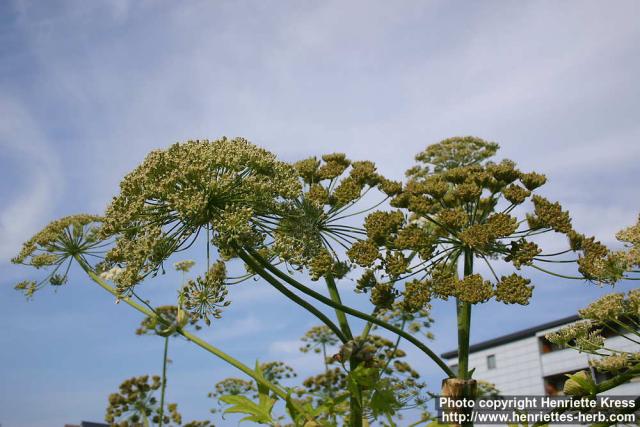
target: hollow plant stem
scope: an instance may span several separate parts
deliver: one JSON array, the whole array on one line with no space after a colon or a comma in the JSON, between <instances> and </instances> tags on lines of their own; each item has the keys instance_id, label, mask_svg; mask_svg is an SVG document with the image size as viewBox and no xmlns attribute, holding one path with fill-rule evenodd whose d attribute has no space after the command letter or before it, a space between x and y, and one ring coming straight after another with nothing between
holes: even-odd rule
<instances>
[{"instance_id":1,"label":"hollow plant stem","mask_svg":"<svg viewBox=\"0 0 640 427\"><path fill-rule=\"evenodd\" d=\"M339 325L345 337L349 339L354 339L345 313L336 308L334 308ZM334 302L338 304L342 304L340 296L335 280L332 275L326 275L325 278L330 297Z\"/></svg>"},{"instance_id":2,"label":"hollow plant stem","mask_svg":"<svg viewBox=\"0 0 640 427\"><path fill-rule=\"evenodd\" d=\"M469 370L469 349L470 335L471 313L471 304L457 299L456 302L458 334L458 362L459 368L458 377L461 379L470 379ZM464 249L464 268L463 273L465 277L473 274L473 253L468 249Z\"/></svg>"},{"instance_id":3,"label":"hollow plant stem","mask_svg":"<svg viewBox=\"0 0 640 427\"><path fill-rule=\"evenodd\" d=\"M349 427L362 427L362 402L359 397L362 395L362 391L358 385L358 393L349 395L350 412ZM337 304L342 304L339 292L335 281L332 275L326 275L325 278L329 295L332 301ZM338 309L334 308L338 322L343 333L350 341L353 337L346 315ZM353 359L349 361L351 370L356 369L359 364L358 360Z\"/></svg>"}]
</instances>

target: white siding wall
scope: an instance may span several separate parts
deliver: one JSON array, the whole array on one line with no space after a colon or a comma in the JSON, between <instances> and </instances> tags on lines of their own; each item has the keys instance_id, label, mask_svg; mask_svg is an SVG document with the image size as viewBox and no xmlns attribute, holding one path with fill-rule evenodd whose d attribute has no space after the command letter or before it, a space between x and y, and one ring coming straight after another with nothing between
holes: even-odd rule
<instances>
[{"instance_id":1,"label":"white siding wall","mask_svg":"<svg viewBox=\"0 0 640 427\"><path fill-rule=\"evenodd\" d=\"M540 366L538 345L536 337L531 337L472 353L469 358L470 369L476 368L473 378L484 380L495 384L501 394L509 395L530 394L543 394L544 390ZM496 369L487 369L487 359L488 355L495 355L496 361ZM454 364L457 362L454 358L449 364Z\"/></svg>"},{"instance_id":2,"label":"white siding wall","mask_svg":"<svg viewBox=\"0 0 640 427\"><path fill-rule=\"evenodd\" d=\"M539 346L539 339L547 333L560 328L561 327L540 331L536 335L490 348L471 353L469 357L469 364L471 369L475 368L474 378L488 381L495 384L501 394L508 395L545 394L543 377L575 370L589 369L588 362L590 356L571 349L567 349L541 354ZM618 336L610 338L605 341L607 347L633 352L640 352L640 346ZM640 380L617 387L606 394L635 395L640 394ZM488 369L487 360L488 355L495 355L496 369ZM446 360L450 366L458 363L456 358Z\"/></svg>"}]
</instances>

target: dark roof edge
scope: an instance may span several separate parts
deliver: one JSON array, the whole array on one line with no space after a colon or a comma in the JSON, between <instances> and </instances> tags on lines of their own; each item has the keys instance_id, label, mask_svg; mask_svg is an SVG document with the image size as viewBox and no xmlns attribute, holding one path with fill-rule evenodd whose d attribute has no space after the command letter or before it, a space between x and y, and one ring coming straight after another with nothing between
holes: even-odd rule
<instances>
[{"instance_id":1,"label":"dark roof edge","mask_svg":"<svg viewBox=\"0 0 640 427\"><path fill-rule=\"evenodd\" d=\"M471 345L469 348L469 352L471 353L499 345L505 344L511 342L524 338L535 335L538 331L551 328L579 320L581 318L577 315L574 315L559 319L515 332L475 344ZM458 356L458 350L453 350L441 354L441 357L446 359L453 358Z\"/></svg>"}]
</instances>

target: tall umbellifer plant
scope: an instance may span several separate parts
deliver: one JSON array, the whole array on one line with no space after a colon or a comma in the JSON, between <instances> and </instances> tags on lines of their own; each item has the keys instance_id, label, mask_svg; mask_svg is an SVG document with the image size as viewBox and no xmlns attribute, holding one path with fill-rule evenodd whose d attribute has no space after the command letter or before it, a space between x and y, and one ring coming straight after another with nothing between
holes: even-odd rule
<instances>
[{"instance_id":1,"label":"tall umbellifer plant","mask_svg":"<svg viewBox=\"0 0 640 427\"><path fill-rule=\"evenodd\" d=\"M102 216L72 216L54 222L27 242L14 262L50 269L44 280L22 282L16 286L30 296L47 283L57 287L65 283L69 267L74 260L98 285L163 326L162 331L177 333L243 371L256 381L260 402L251 404L233 398L235 412L247 411L248 419L267 424L275 423L270 414L276 398L284 400L295 425L317 425L318 412L292 397L292 390L266 379L259 366L252 369L183 328L194 318L208 325L228 306L227 287L256 275L323 323L339 340L340 350L336 355L345 369L349 396L348 425L360 427L366 414L389 415L399 410L400 400L380 397L394 395L387 382L377 380L384 367L371 358L367 348L370 330L377 326L416 346L450 378L457 376L420 338L418 323L425 317L431 298L455 298L457 302L460 364L457 381L470 391L471 373L467 367L472 305L494 298L507 303L527 304L533 290L528 279L518 274L481 276L474 266L479 262L490 264L500 258L518 269L533 268L563 277L612 283L621 278L626 266L622 256L610 253L603 245L574 231L568 214L559 205L531 193L546 182L544 175L519 172L512 161L489 162L498 146L475 138L453 138L430 147L416 158L422 163L409 171L406 185L383 178L370 161L352 161L342 154L332 154L288 164L278 161L274 155L239 138L222 140L192 141L152 152L120 185L120 191ZM177 253L190 248L202 251L208 269L180 288L175 316L166 316L140 295L145 283L164 271L164 264ZM346 278L357 278L357 291L369 293L372 306L369 314L343 304L339 286ZM536 235L554 231L568 236L570 247L563 252L544 253L534 240ZM577 262L579 274L565 275L546 268L549 261ZM372 212L362 221L364 215L388 201L397 210ZM520 219L514 216L526 201L534 208ZM353 331L352 316L366 321L362 331ZM317 306L331 306L335 316L328 315ZM228 271L240 268L244 270L233 277ZM575 252L574 260L562 257Z\"/></svg>"},{"instance_id":2,"label":"tall umbellifer plant","mask_svg":"<svg viewBox=\"0 0 640 427\"><path fill-rule=\"evenodd\" d=\"M252 377L261 387L286 401L289 397L287 390L266 380L257 369L252 369L186 330L185 326L195 317L210 324L210 319L219 317L222 309L230 303L226 298L226 271L224 261L210 262L209 246L216 244L221 250L230 250L230 244L254 245L264 238L268 221L279 212L286 200L298 195L299 185L294 169L263 150L242 139L223 139L215 141L193 141L150 153L142 164L122 180L120 194L113 200L103 216L75 215L54 221L27 241L18 255L11 261L47 271L42 279L22 281L15 286L30 298L45 285L60 287L66 283L70 267L75 262L99 285L115 297L144 314L166 334L177 333ZM141 283L164 271L164 263L174 254L204 240L208 271L181 287L175 316L168 316L139 295Z\"/></svg>"},{"instance_id":3,"label":"tall umbellifer plant","mask_svg":"<svg viewBox=\"0 0 640 427\"><path fill-rule=\"evenodd\" d=\"M623 278L629 264L621 253L612 253L601 243L574 230L570 216L557 202L552 202L537 193L547 180L544 175L534 172L522 172L511 160L491 161L499 146L474 137L450 138L431 146L415 157L419 164L407 171L408 181L401 192L389 202L397 211L372 213L364 220L368 238L353 244L348 253L352 261L366 269L361 280L373 295L386 295L390 298L402 294L405 305L420 307L434 299L456 299L458 343L458 370L456 378L445 381L443 392L468 397L473 397L475 385L469 365L469 342L473 306L493 299L508 304L528 305L533 292L531 281L526 275L527 270L534 270L568 280L582 280L612 284ZM550 232L566 236L566 249L545 251L538 237ZM514 270L498 276L495 266L501 262L503 272L505 264ZM396 267L395 276L387 274L391 263ZM575 265L573 273L567 273L567 263ZM484 265L485 275L477 266Z\"/></svg>"},{"instance_id":4,"label":"tall umbellifer plant","mask_svg":"<svg viewBox=\"0 0 640 427\"><path fill-rule=\"evenodd\" d=\"M60 286L65 283L70 266L75 262L98 284L114 296L144 314L166 334L177 333L236 367L255 380L265 406L257 419L265 421L274 397L284 400L296 425L311 422L317 417L291 398L291 391L266 379L259 370L250 368L185 329L190 320L197 318L208 324L228 305L227 286L257 274L288 298L303 307L326 325L342 343L341 358L350 371L350 424L362 424L363 388L371 388L370 379L376 377L378 367L368 359L363 348L372 325L376 324L397 333L418 346L446 370L446 365L425 345L408 332L376 315L369 315L342 305L335 280L348 273L350 266L344 261L337 261L340 251L364 234L363 229L340 222L361 212L351 210L371 189L378 188L390 195L397 194L402 187L381 177L371 162L352 162L339 154L324 156L322 160L311 159L291 165L278 161L272 154L241 139L215 141L192 141L150 153L142 164L124 178L118 194L102 216L76 215L53 222L27 242L14 262L48 269L45 278L38 281L23 281L16 286L30 297L45 285ZM207 259L207 270L200 276L181 287L175 316L169 316L142 297L143 283L164 272L164 265L173 254L193 247L203 249ZM288 274L287 268L310 272L312 279L324 278L330 298L301 284ZM314 305L292 290L290 286L335 308L337 324ZM352 334L345 312L367 320L367 327L357 336ZM228 263L235 258L244 260L246 271L234 279L227 274ZM416 316L400 313L403 324Z\"/></svg>"}]
</instances>

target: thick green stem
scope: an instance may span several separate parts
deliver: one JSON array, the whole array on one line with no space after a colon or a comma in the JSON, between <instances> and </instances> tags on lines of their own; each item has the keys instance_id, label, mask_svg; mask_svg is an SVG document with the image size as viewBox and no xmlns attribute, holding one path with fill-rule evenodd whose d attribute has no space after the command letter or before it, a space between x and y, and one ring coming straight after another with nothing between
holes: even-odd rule
<instances>
[{"instance_id":1,"label":"thick green stem","mask_svg":"<svg viewBox=\"0 0 640 427\"><path fill-rule=\"evenodd\" d=\"M371 321L368 321L365 325L365 326L360 336L360 339L363 340L367 339L368 336L372 328L373 324Z\"/></svg>"},{"instance_id":2,"label":"thick green stem","mask_svg":"<svg viewBox=\"0 0 640 427\"><path fill-rule=\"evenodd\" d=\"M278 396L286 400L288 396L287 392L279 387L267 381L246 365L196 336L182 329L175 331L190 341L221 359L238 369L259 383L268 388ZM81 266L93 281L115 297L119 298L118 293L95 273L87 263L77 255L76 259ZM131 298L126 297L120 299L127 304L148 317L156 318L161 321L165 321L151 310L131 300ZM302 413L304 413L303 408L299 408Z\"/></svg>"},{"instance_id":3,"label":"thick green stem","mask_svg":"<svg viewBox=\"0 0 640 427\"><path fill-rule=\"evenodd\" d=\"M166 336L164 342L163 364L162 371L162 384L161 393L160 408L159 427L162 427L164 420L164 408L166 385L167 381L166 378L167 358L168 350L169 336Z\"/></svg>"},{"instance_id":4,"label":"thick green stem","mask_svg":"<svg viewBox=\"0 0 640 427\"><path fill-rule=\"evenodd\" d=\"M362 411L362 405L359 396L355 396L351 395L349 400L350 406L350 412L349 427L362 427L362 420L363 416ZM359 394L361 397L361 391Z\"/></svg>"},{"instance_id":5,"label":"thick green stem","mask_svg":"<svg viewBox=\"0 0 640 427\"><path fill-rule=\"evenodd\" d=\"M255 260L276 276L300 291L327 305L340 310L355 317L371 322L389 331L401 336L418 348L437 364L450 378L456 376L446 363L435 354L431 349L411 335L392 325L373 316L361 312L350 307L338 304L323 295L308 288L270 264L256 252L248 248L249 252Z\"/></svg>"},{"instance_id":6,"label":"thick green stem","mask_svg":"<svg viewBox=\"0 0 640 427\"><path fill-rule=\"evenodd\" d=\"M239 251L239 257L254 271L262 277L275 288L287 297L311 313L328 326L344 344L348 340L339 328L323 313L303 299L288 289L272 276L266 272L262 266L254 259L246 253Z\"/></svg>"},{"instance_id":7,"label":"thick green stem","mask_svg":"<svg viewBox=\"0 0 640 427\"><path fill-rule=\"evenodd\" d=\"M332 275L326 275L325 278L330 297L334 302L338 304L342 304L341 298L334 279ZM341 329L344 335L349 339L354 339L346 316L341 310L335 309L336 316Z\"/></svg>"},{"instance_id":8,"label":"thick green stem","mask_svg":"<svg viewBox=\"0 0 640 427\"><path fill-rule=\"evenodd\" d=\"M456 299L458 331L458 378L463 379L470 379L469 366L468 362L469 358L470 329L471 319L471 304ZM473 274L473 253L468 249L464 249L464 277Z\"/></svg>"}]
</instances>

